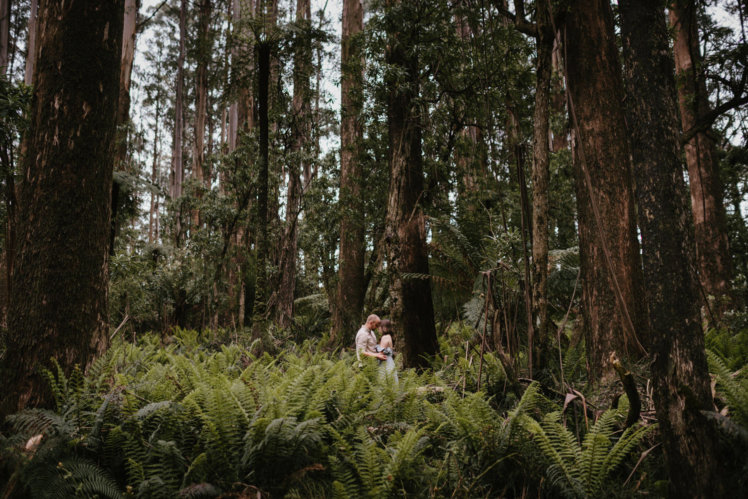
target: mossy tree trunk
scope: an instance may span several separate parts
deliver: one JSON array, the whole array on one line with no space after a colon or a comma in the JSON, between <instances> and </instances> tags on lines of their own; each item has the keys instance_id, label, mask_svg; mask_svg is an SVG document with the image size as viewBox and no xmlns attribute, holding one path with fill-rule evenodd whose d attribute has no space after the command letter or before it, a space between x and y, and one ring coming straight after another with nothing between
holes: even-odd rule
<instances>
[{"instance_id":1,"label":"mossy tree trunk","mask_svg":"<svg viewBox=\"0 0 748 499\"><path fill-rule=\"evenodd\" d=\"M690 218L684 195L686 189L681 167L678 122L675 94L674 65L669 53L669 38L664 9L656 3L645 0L621 0L620 5L626 67L627 109L637 190L637 200L643 252L644 274L647 284L645 291L651 332L652 375L657 418L663 438L670 479L670 496L675 497L716 497L724 495L723 482L719 477L720 459L713 430L700 411L712 409L710 381L705 354L696 283L689 264L688 235Z\"/></svg>"},{"instance_id":2,"label":"mossy tree trunk","mask_svg":"<svg viewBox=\"0 0 748 499\"><path fill-rule=\"evenodd\" d=\"M607 374L606 362L612 352L629 356L641 356L643 349L640 342L645 338L646 325L643 302L641 267L634 212L635 203L633 194L627 133L624 120L622 79L610 5L607 0L581 1L571 2L566 21L566 64L570 114L575 133L574 151L582 286L582 306L588 359L593 378L598 378L604 369Z\"/></svg>"},{"instance_id":3,"label":"mossy tree trunk","mask_svg":"<svg viewBox=\"0 0 748 499\"><path fill-rule=\"evenodd\" d=\"M7 414L24 407L52 404L51 393L38 371L55 358L68 374L75 365L85 366L107 345L107 251L110 217L110 200L114 155L124 4L123 0L94 0L67 2L42 0L39 5L38 55L26 153L24 157L18 217L19 235L3 370L5 391L0 404L0 414Z\"/></svg>"}]
</instances>

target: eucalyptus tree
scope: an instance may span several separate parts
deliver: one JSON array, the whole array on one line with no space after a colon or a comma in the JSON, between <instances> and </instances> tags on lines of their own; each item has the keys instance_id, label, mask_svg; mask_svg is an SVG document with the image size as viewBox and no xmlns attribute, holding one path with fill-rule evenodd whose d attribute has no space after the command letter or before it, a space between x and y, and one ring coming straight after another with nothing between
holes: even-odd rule
<instances>
[{"instance_id":1,"label":"eucalyptus tree","mask_svg":"<svg viewBox=\"0 0 748 499\"><path fill-rule=\"evenodd\" d=\"M582 299L586 345L589 365L595 379L599 379L611 353L635 357L643 355L647 328L642 288L642 273L636 234L635 205L630 168L630 156L623 107L623 90L618 51L615 44L611 7L607 0L596 0L592 2L575 1L570 4L565 26L565 56L570 114L575 135L574 157L581 265Z\"/></svg>"},{"instance_id":2,"label":"eucalyptus tree","mask_svg":"<svg viewBox=\"0 0 748 499\"><path fill-rule=\"evenodd\" d=\"M637 191L637 203L642 240L644 276L648 284L645 290L651 334L652 375L657 418L663 438L670 480L670 492L673 497L716 497L725 495L725 481L720 478L718 439L713 428L702 412L712 410L712 396L701 327L697 284L691 271L688 238L690 218L684 196L685 186L680 161L680 148L673 61L669 54L669 38L664 9L660 5L644 0L628 0L619 2L626 68L627 110Z\"/></svg>"},{"instance_id":3,"label":"eucalyptus tree","mask_svg":"<svg viewBox=\"0 0 748 499\"><path fill-rule=\"evenodd\" d=\"M331 335L334 341L340 342L351 339L362 316L366 286L364 276L365 242L365 213L361 195L365 190L362 185L363 171L362 151L363 129L362 117L363 101L362 33L363 29L363 3L359 0L343 0L341 58L341 105L340 200L341 214L338 282Z\"/></svg>"},{"instance_id":4,"label":"eucalyptus tree","mask_svg":"<svg viewBox=\"0 0 748 499\"><path fill-rule=\"evenodd\" d=\"M107 343L107 243L119 83L124 0L108 0L65 3L41 0L39 6L38 55L30 125L19 197L19 241L8 320L3 372L8 387L0 402L0 413L5 414L25 407L52 403L50 391L39 370L53 356L68 374L76 364L86 366L96 353L103 351Z\"/></svg>"},{"instance_id":5,"label":"eucalyptus tree","mask_svg":"<svg viewBox=\"0 0 748 499\"><path fill-rule=\"evenodd\" d=\"M670 23L675 35L673 51L678 82L678 101L685 142L685 156L688 169L696 248L696 263L703 292L720 300L727 298L730 289L731 265L725 213L716 144L701 121L712 112L705 83L705 77L701 58L697 19L697 4L692 0L675 0L669 8ZM725 308L723 304L718 304L717 312Z\"/></svg>"}]
</instances>

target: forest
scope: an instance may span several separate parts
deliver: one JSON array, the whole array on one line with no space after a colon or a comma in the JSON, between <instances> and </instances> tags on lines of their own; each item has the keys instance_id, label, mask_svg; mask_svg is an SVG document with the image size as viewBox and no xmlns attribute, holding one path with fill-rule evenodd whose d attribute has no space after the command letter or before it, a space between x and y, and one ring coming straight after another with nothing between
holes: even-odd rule
<instances>
[{"instance_id":1,"label":"forest","mask_svg":"<svg viewBox=\"0 0 748 499\"><path fill-rule=\"evenodd\" d=\"M748 4L741 0L0 0L0 461L0 498L618 497L748 498Z\"/></svg>"}]
</instances>

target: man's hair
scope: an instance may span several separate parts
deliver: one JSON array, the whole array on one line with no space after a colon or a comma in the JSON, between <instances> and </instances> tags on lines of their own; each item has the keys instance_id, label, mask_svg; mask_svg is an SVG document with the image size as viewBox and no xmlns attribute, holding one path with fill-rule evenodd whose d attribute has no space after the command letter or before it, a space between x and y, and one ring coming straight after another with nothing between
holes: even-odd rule
<instances>
[{"instance_id":1,"label":"man's hair","mask_svg":"<svg viewBox=\"0 0 748 499\"><path fill-rule=\"evenodd\" d=\"M367 317L366 324L368 324L372 322L379 322L380 320L380 319L377 315L373 314L372 314Z\"/></svg>"}]
</instances>

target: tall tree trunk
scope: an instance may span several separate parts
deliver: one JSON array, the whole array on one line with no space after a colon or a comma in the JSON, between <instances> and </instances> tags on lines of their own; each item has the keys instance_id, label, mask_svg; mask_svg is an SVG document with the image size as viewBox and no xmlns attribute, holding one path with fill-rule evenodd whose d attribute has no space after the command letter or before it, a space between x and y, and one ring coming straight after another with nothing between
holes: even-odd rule
<instances>
[{"instance_id":1,"label":"tall tree trunk","mask_svg":"<svg viewBox=\"0 0 748 499\"><path fill-rule=\"evenodd\" d=\"M364 277L365 239L364 207L361 199L363 170L361 159L362 122L360 118L363 105L363 64L360 47L360 35L363 30L363 6L361 0L344 0L343 7L341 49L341 160L340 199L341 217L338 283L331 336L331 341L339 343L351 343L357 327L361 322L366 289Z\"/></svg>"},{"instance_id":2,"label":"tall tree trunk","mask_svg":"<svg viewBox=\"0 0 748 499\"><path fill-rule=\"evenodd\" d=\"M259 122L260 133L259 138L259 168L257 182L257 211L256 236L256 268L255 299L253 307L253 336L260 337L265 322L267 307L267 271L266 267L268 258L268 196L269 142L269 124L268 120L270 64L270 42L266 41L257 42L257 63Z\"/></svg>"},{"instance_id":3,"label":"tall tree trunk","mask_svg":"<svg viewBox=\"0 0 748 499\"><path fill-rule=\"evenodd\" d=\"M622 103L623 92L618 52L615 43L610 5L607 0L577 1L571 3L566 23L566 66L570 115L575 132L574 155L579 226L583 314L588 360L593 379L598 377L612 352L619 355L638 356L644 352L639 337L646 338L646 324L643 303L641 268L634 213L634 200L630 168L630 160Z\"/></svg>"},{"instance_id":4,"label":"tall tree trunk","mask_svg":"<svg viewBox=\"0 0 748 499\"><path fill-rule=\"evenodd\" d=\"M312 46L307 34L301 33L303 38L297 46L297 51L294 57L294 84L293 107L294 123L292 149L292 159L289 165L288 176L285 231L280 260L280 280L278 292L277 312L279 326L285 328L290 327L293 320L297 257L298 251L298 219L302 194L301 177L302 170L308 170L309 156L311 149L311 129L310 79L312 68ZM309 27L311 20L311 0L297 0L296 11L296 23Z\"/></svg>"},{"instance_id":5,"label":"tall tree trunk","mask_svg":"<svg viewBox=\"0 0 748 499\"><path fill-rule=\"evenodd\" d=\"M172 201L176 201L182 194L183 174L184 170L183 157L183 147L182 142L184 130L183 104L184 98L184 68L186 52L185 46L186 28L187 0L181 0L179 24L179 53L177 63L177 70L175 90L175 116L172 152L172 176L171 195ZM175 240L178 246L181 236L181 208L177 207L175 233Z\"/></svg>"},{"instance_id":6,"label":"tall tree trunk","mask_svg":"<svg viewBox=\"0 0 748 499\"><path fill-rule=\"evenodd\" d=\"M651 333L652 375L657 416L664 442L669 472L671 497L715 497L724 495L724 480L720 479L721 459L716 447L717 436L700 411L712 409L712 399L699 312L699 303L695 280L690 270L688 244L689 213L683 195L685 188L681 167L673 62L669 54L669 36L663 6L646 0L621 0L619 4L626 66L627 112L632 148L643 253L644 275L648 284L645 290Z\"/></svg>"},{"instance_id":7,"label":"tall tree trunk","mask_svg":"<svg viewBox=\"0 0 748 499\"><path fill-rule=\"evenodd\" d=\"M704 292L721 300L729 295L731 268L726 225L726 219L715 144L713 140L706 131L699 131L692 136L685 145L685 156L688 169L696 247L696 262L699 273L699 279ZM676 34L673 47L682 130L687 132L699 124L699 119L710 110L700 55L695 2L691 0L676 0L670 8L670 23ZM724 307L718 305L718 311Z\"/></svg>"},{"instance_id":8,"label":"tall tree trunk","mask_svg":"<svg viewBox=\"0 0 748 499\"><path fill-rule=\"evenodd\" d=\"M122 41L122 48L117 120L118 137L116 143L115 170L127 171L128 138L126 130L130 117L130 88L135 48L137 19L139 7L139 0L125 0L125 8ZM111 213L111 221L109 245L110 256L114 254L115 240L118 229L118 223L117 212L120 202L119 196L120 192L119 182L114 181L112 188Z\"/></svg>"},{"instance_id":9,"label":"tall tree trunk","mask_svg":"<svg viewBox=\"0 0 748 499\"><path fill-rule=\"evenodd\" d=\"M124 9L123 1L104 0L66 3L50 0L41 0L39 8L39 59L31 110L31 127L28 133L27 153L24 157L19 209L19 242L10 308L3 377L7 388L0 402L0 416L27 406L48 405L52 402L51 392L39 371L54 356L68 375L76 364L85 367L96 353L102 352L107 342L107 242L119 79L121 40Z\"/></svg>"},{"instance_id":10,"label":"tall tree trunk","mask_svg":"<svg viewBox=\"0 0 748 499\"><path fill-rule=\"evenodd\" d=\"M39 0L31 0L30 5L31 9L28 24L27 52L25 70L24 83L30 86L33 82L33 78L36 56L37 25L38 9Z\"/></svg>"},{"instance_id":11,"label":"tall tree trunk","mask_svg":"<svg viewBox=\"0 0 748 499\"><path fill-rule=\"evenodd\" d=\"M548 262L549 240L549 188L550 174L549 170L550 156L549 124L552 57L555 35L551 22L550 2L539 2L536 8L536 25L537 29L536 40L537 53L536 66L536 85L534 119L532 182L532 233L533 237L532 252L532 299L533 315L537 337L535 357L538 367L542 367L548 343Z\"/></svg>"},{"instance_id":12,"label":"tall tree trunk","mask_svg":"<svg viewBox=\"0 0 748 499\"><path fill-rule=\"evenodd\" d=\"M438 353L430 283L429 279L407 277L403 274L429 275L429 270L425 218L420 202L423 194L423 175L420 115L415 102L419 93L419 73L418 58L413 52L411 44L415 35L399 27L400 20L391 12L401 6L400 0L389 0L385 3L390 11L386 15L390 16L388 35L389 43L385 54L387 63L399 69L406 78L398 82L390 81L387 108L388 117L390 184L386 218L385 240L390 281L390 312L397 328L404 340L402 348L404 364L409 367L424 367L428 365L427 356Z\"/></svg>"},{"instance_id":13,"label":"tall tree trunk","mask_svg":"<svg viewBox=\"0 0 748 499\"><path fill-rule=\"evenodd\" d=\"M208 65L210 61L212 46L210 34L210 24L212 12L212 5L211 0L200 0L198 7L198 28L197 51L195 120L194 143L193 173L198 185L196 196L198 200L202 197L202 189L209 187L209 176L205 170L205 133L207 113L208 83ZM199 209L194 209L192 215L192 223L194 227L198 227L200 223Z\"/></svg>"},{"instance_id":14,"label":"tall tree trunk","mask_svg":"<svg viewBox=\"0 0 748 499\"><path fill-rule=\"evenodd\" d=\"M152 184L157 185L159 178L159 174L158 169L160 157L159 145L160 139L161 99L159 95L155 100L155 122L154 139L152 155L153 159L152 164L151 180ZM159 195L152 188L150 197L149 224L148 239L149 243L153 243L158 240L157 219Z\"/></svg>"},{"instance_id":15,"label":"tall tree trunk","mask_svg":"<svg viewBox=\"0 0 748 499\"><path fill-rule=\"evenodd\" d=\"M0 0L0 74L6 74L9 70L9 52L10 32L11 10L11 0Z\"/></svg>"}]
</instances>

